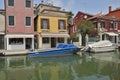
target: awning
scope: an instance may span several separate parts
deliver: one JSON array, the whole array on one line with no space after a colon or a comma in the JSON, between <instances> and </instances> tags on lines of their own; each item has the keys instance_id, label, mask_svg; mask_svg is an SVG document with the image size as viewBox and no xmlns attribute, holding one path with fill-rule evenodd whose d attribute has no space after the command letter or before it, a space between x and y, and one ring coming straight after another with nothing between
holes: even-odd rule
<instances>
[{"instance_id":1,"label":"awning","mask_svg":"<svg viewBox=\"0 0 120 80\"><path fill-rule=\"evenodd\" d=\"M66 38L70 37L69 34L65 33L41 33L41 36L44 37L68 37Z\"/></svg>"},{"instance_id":2,"label":"awning","mask_svg":"<svg viewBox=\"0 0 120 80\"><path fill-rule=\"evenodd\" d=\"M108 34L110 36L118 36L118 34L111 32L106 32L106 34Z\"/></svg>"},{"instance_id":3,"label":"awning","mask_svg":"<svg viewBox=\"0 0 120 80\"><path fill-rule=\"evenodd\" d=\"M9 38L34 38L34 35L32 34L10 34L12 35L8 34L4 37Z\"/></svg>"}]
</instances>

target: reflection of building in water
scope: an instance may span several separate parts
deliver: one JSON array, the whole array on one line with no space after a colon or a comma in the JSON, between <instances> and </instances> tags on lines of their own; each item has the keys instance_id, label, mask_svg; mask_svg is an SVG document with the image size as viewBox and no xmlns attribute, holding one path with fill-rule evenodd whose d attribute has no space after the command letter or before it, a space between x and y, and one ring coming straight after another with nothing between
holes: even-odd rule
<instances>
[{"instance_id":1,"label":"reflection of building in water","mask_svg":"<svg viewBox=\"0 0 120 80\"><path fill-rule=\"evenodd\" d=\"M102 61L104 62L97 62L91 58L91 60L88 60L88 58L84 59L76 59L76 60L72 58L67 60L67 61L62 58L64 60L58 61L54 61L59 59L56 59L51 61L50 59L44 60L38 62L38 60L35 62L33 62L33 65L35 68L36 69L34 73L38 74L35 76L39 79L37 80L69 80L67 79L72 80L90 80L88 79L95 80L108 80L119 78L118 73L116 73L119 69L120 64L118 67L115 67L116 63L115 62L113 66L113 63L106 62ZM80 61L78 60L83 60L81 61L83 62L79 63ZM114 71L113 75L112 72L112 71ZM118 80L120 79L116 79ZM113 68L115 69L112 69Z\"/></svg>"},{"instance_id":2,"label":"reflection of building in water","mask_svg":"<svg viewBox=\"0 0 120 80\"><path fill-rule=\"evenodd\" d=\"M72 57L65 57L59 58L61 57L53 58L39 58L39 61L37 58L36 61L34 59L32 63L36 70L35 71L36 74L39 74L35 76L39 79L37 80L74 80L71 73L71 65L75 65L73 64L77 62L74 60L77 60L73 58L75 57L70 56Z\"/></svg>"},{"instance_id":3,"label":"reflection of building in water","mask_svg":"<svg viewBox=\"0 0 120 80\"><path fill-rule=\"evenodd\" d=\"M0 58L0 80L5 80L5 72L3 71L5 66L5 59L4 58Z\"/></svg>"},{"instance_id":4,"label":"reflection of building in water","mask_svg":"<svg viewBox=\"0 0 120 80\"><path fill-rule=\"evenodd\" d=\"M67 64L56 63L49 62L46 64L39 63L35 66L37 69L35 73L36 73L40 76L38 76L40 80L65 80L70 79L71 75L70 70L70 66L71 65Z\"/></svg>"},{"instance_id":5,"label":"reflection of building in water","mask_svg":"<svg viewBox=\"0 0 120 80\"><path fill-rule=\"evenodd\" d=\"M24 56L17 57L11 56L10 57L0 58L0 80L114 80L119 80L120 78L119 76L120 72L120 63L115 62L107 61L96 59L91 58L91 60L87 58L73 57L64 57L60 58L58 57L56 58L28 58ZM39 59L41 60L39 61L38 59ZM33 60L34 59L36 60Z\"/></svg>"},{"instance_id":6,"label":"reflection of building in water","mask_svg":"<svg viewBox=\"0 0 120 80\"><path fill-rule=\"evenodd\" d=\"M5 60L6 65L6 69L9 70L14 68L15 69L19 69L27 67L26 56L14 57L15 56L11 57L7 57Z\"/></svg>"},{"instance_id":7,"label":"reflection of building in water","mask_svg":"<svg viewBox=\"0 0 120 80\"><path fill-rule=\"evenodd\" d=\"M28 61L27 62L27 57L25 56L21 56L17 57L11 56L12 57L8 57L4 58L4 65L5 63L4 68L1 72L0 70L0 80L31 80L29 79L36 80L38 79L32 79L34 78L35 78L35 75L33 74L34 68L31 66L30 65Z\"/></svg>"}]
</instances>

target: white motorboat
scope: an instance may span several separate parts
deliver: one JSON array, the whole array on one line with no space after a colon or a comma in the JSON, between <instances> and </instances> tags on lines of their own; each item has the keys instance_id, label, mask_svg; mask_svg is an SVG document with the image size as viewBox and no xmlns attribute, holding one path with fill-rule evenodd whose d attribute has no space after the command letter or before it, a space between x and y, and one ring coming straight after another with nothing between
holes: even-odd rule
<instances>
[{"instance_id":1,"label":"white motorboat","mask_svg":"<svg viewBox=\"0 0 120 80\"><path fill-rule=\"evenodd\" d=\"M117 45L113 43L109 42L111 41L105 40L103 41L95 42L95 43L88 45L85 47L85 51L90 52L107 52L114 51L116 49Z\"/></svg>"}]
</instances>

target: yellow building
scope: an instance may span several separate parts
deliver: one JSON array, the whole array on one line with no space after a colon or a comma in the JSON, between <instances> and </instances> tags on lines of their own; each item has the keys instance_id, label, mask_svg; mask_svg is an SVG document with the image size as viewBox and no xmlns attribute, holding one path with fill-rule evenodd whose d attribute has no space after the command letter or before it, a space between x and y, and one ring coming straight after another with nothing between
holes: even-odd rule
<instances>
[{"instance_id":1,"label":"yellow building","mask_svg":"<svg viewBox=\"0 0 120 80\"><path fill-rule=\"evenodd\" d=\"M35 29L36 33L35 38L36 36L36 40L35 43L36 41L38 45L37 45L39 49L42 48L50 48L57 47L55 46L59 43L67 43L67 40L69 37L67 26L68 26L67 23L67 16L66 14L67 12L63 10L60 9L62 8L54 6L50 4L39 4L36 8L37 17L36 15L35 20Z\"/></svg>"}]
</instances>

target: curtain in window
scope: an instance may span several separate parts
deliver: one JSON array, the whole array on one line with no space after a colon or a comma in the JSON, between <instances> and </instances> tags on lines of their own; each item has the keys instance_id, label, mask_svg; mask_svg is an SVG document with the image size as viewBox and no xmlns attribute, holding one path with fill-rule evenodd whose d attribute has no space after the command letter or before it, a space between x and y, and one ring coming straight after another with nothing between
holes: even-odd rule
<instances>
[{"instance_id":1,"label":"curtain in window","mask_svg":"<svg viewBox=\"0 0 120 80\"><path fill-rule=\"evenodd\" d=\"M64 28L65 30L65 20L59 20L59 29L63 30Z\"/></svg>"},{"instance_id":2,"label":"curtain in window","mask_svg":"<svg viewBox=\"0 0 120 80\"><path fill-rule=\"evenodd\" d=\"M48 24L47 26L47 20L43 20L43 28L46 29L47 29Z\"/></svg>"},{"instance_id":3,"label":"curtain in window","mask_svg":"<svg viewBox=\"0 0 120 80\"><path fill-rule=\"evenodd\" d=\"M41 19L41 24L42 22L41 28L44 29L49 29L49 20L47 19Z\"/></svg>"}]
</instances>

